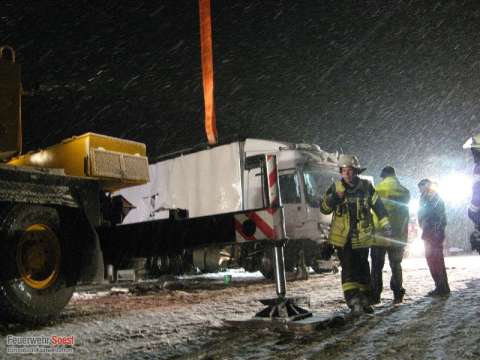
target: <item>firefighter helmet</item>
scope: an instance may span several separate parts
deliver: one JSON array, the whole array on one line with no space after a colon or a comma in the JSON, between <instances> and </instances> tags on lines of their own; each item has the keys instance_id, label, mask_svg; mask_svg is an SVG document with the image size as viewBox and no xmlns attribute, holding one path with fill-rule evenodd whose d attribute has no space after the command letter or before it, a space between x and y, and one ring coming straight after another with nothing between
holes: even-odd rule
<instances>
[{"instance_id":1,"label":"firefighter helmet","mask_svg":"<svg viewBox=\"0 0 480 360\"><path fill-rule=\"evenodd\" d=\"M360 173L366 169L367 168L362 168L358 159L356 156L348 154L340 154L338 160L338 165L340 168L350 167L355 169Z\"/></svg>"},{"instance_id":2,"label":"firefighter helmet","mask_svg":"<svg viewBox=\"0 0 480 360\"><path fill-rule=\"evenodd\" d=\"M463 147L465 149L473 149L480 150L480 134L478 134L474 136L469 138L464 144Z\"/></svg>"}]
</instances>

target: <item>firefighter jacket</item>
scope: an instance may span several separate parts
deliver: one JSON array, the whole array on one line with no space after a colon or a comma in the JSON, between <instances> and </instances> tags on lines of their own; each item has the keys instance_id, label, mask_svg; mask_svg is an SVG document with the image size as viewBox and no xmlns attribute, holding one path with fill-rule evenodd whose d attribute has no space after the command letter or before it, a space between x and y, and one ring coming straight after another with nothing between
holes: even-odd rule
<instances>
[{"instance_id":1,"label":"firefighter jacket","mask_svg":"<svg viewBox=\"0 0 480 360\"><path fill-rule=\"evenodd\" d=\"M352 185L347 184L343 179L335 181L326 192L321 204L320 209L322 213L327 215L333 213L329 237L329 242L333 245L339 247L344 247L350 238L352 240L352 249L370 247L374 241L374 226L372 216L372 209L379 218L379 226L383 227L389 224L386 210L374 188L369 181L355 177ZM344 192L346 195L342 198L337 197L337 192Z\"/></svg>"},{"instance_id":2,"label":"firefighter jacket","mask_svg":"<svg viewBox=\"0 0 480 360\"><path fill-rule=\"evenodd\" d=\"M423 231L422 234L422 239L429 241L443 241L445 234L445 228L447 224L444 202L435 191L430 191L423 194L420 199L420 205L418 213L418 222Z\"/></svg>"},{"instance_id":3,"label":"firefighter jacket","mask_svg":"<svg viewBox=\"0 0 480 360\"><path fill-rule=\"evenodd\" d=\"M480 223L480 163L476 163L473 172L473 181L472 196L471 203L468 209L468 215L475 225L478 230Z\"/></svg>"},{"instance_id":4,"label":"firefighter jacket","mask_svg":"<svg viewBox=\"0 0 480 360\"><path fill-rule=\"evenodd\" d=\"M383 237L376 237L374 243L377 246L389 246L394 245L403 246L407 242L408 236L409 211L408 206L410 199L410 191L401 185L396 176L388 176L383 179L375 188L383 203L387 211L389 220L392 228L392 239L388 239ZM376 215L374 217L374 223L378 228L378 219Z\"/></svg>"}]
</instances>

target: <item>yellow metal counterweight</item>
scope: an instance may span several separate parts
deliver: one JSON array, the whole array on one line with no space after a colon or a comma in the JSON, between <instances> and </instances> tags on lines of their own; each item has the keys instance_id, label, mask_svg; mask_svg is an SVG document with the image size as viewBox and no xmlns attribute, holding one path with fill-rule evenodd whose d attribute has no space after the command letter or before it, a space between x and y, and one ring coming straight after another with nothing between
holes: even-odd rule
<instances>
[{"instance_id":1,"label":"yellow metal counterweight","mask_svg":"<svg viewBox=\"0 0 480 360\"><path fill-rule=\"evenodd\" d=\"M16 157L11 159L7 164L18 166L29 166L43 168L58 168L63 169L66 175L97 178L101 180L102 188L107 191L111 191L130 186L148 182L148 160L146 156L146 147L143 143L92 133L85 134L66 139L59 144L41 150Z\"/></svg>"}]
</instances>

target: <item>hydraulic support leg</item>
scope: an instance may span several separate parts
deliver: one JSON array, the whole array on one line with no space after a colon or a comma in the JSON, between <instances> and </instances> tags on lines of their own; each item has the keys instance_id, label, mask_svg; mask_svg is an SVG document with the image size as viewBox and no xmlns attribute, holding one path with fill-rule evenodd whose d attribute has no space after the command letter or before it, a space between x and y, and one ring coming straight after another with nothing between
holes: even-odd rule
<instances>
[{"instance_id":1,"label":"hydraulic support leg","mask_svg":"<svg viewBox=\"0 0 480 360\"><path fill-rule=\"evenodd\" d=\"M267 299L259 300L267 307L255 315L256 318L260 318L279 319L288 321L301 319L313 315L309 312L301 308L295 304L302 298L286 298L286 283L284 253L284 246L287 238L285 229L284 210L281 203L279 181L276 157L275 155L258 155L250 158L246 165L246 169L252 163L258 164L262 170L263 178L262 185L265 204L273 218L274 235L269 238L273 242L274 272L274 276L275 280L277 297L273 299Z\"/></svg>"},{"instance_id":2,"label":"hydraulic support leg","mask_svg":"<svg viewBox=\"0 0 480 360\"><path fill-rule=\"evenodd\" d=\"M273 251L274 259L274 273L277 297L272 299L261 299L260 302L266 306L268 306L255 315L256 318L261 318L280 319L289 321L298 320L312 316L312 313L298 306L297 303L306 301L305 297L286 298L286 281L284 259L284 250L285 240L274 241Z\"/></svg>"}]
</instances>

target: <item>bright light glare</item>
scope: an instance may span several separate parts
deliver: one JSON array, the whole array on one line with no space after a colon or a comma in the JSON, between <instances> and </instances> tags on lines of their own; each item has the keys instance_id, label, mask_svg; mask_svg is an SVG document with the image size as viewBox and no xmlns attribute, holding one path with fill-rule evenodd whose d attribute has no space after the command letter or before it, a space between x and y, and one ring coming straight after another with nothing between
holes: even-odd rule
<instances>
[{"instance_id":1,"label":"bright light glare","mask_svg":"<svg viewBox=\"0 0 480 360\"><path fill-rule=\"evenodd\" d=\"M51 154L48 151L42 150L38 152L31 155L30 158L30 162L35 165L40 166L44 166L45 164L46 163L52 159L52 158Z\"/></svg>"},{"instance_id":2,"label":"bright light glare","mask_svg":"<svg viewBox=\"0 0 480 360\"><path fill-rule=\"evenodd\" d=\"M423 241L420 237L416 237L408 244L409 254L412 256L420 256L424 255L424 245Z\"/></svg>"},{"instance_id":3,"label":"bright light glare","mask_svg":"<svg viewBox=\"0 0 480 360\"><path fill-rule=\"evenodd\" d=\"M419 199L411 199L408 205L410 214L417 214L419 207Z\"/></svg>"},{"instance_id":4,"label":"bright light glare","mask_svg":"<svg viewBox=\"0 0 480 360\"><path fill-rule=\"evenodd\" d=\"M469 202L471 195L472 181L470 177L464 174L458 173L451 173L443 178L439 183L439 186L438 190L440 195L445 201L455 205L465 204Z\"/></svg>"}]
</instances>

